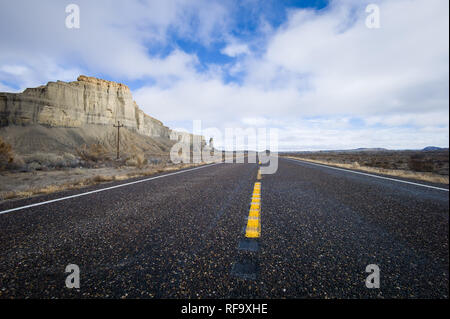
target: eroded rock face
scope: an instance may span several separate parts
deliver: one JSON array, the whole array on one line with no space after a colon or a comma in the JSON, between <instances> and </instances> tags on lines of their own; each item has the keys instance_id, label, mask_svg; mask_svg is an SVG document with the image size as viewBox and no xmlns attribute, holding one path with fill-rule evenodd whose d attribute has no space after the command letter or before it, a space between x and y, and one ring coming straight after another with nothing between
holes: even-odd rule
<instances>
[{"instance_id":1,"label":"eroded rock face","mask_svg":"<svg viewBox=\"0 0 450 319\"><path fill-rule=\"evenodd\" d=\"M144 113L133 100L130 90L126 85L118 83L81 75L75 82L50 82L46 85L35 88L30 88L21 93L0 93L0 126L38 124L53 127L81 127L86 124L112 125L119 121L126 127L143 135L158 137L170 138L171 130L159 121Z\"/></svg>"}]
</instances>

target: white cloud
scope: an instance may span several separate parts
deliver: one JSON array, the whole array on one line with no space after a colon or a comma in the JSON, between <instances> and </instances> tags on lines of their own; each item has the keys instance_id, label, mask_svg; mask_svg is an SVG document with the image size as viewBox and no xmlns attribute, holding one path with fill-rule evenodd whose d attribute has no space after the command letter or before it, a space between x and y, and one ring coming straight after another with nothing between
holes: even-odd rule
<instances>
[{"instance_id":1,"label":"white cloud","mask_svg":"<svg viewBox=\"0 0 450 319\"><path fill-rule=\"evenodd\" d=\"M335 1L328 10L321 12L310 10L292 10L288 21L268 37L264 54L258 58L246 50L247 56L231 67L247 73L241 85L226 84L218 79L203 80L193 75L189 81L161 90L157 87L142 88L136 92L136 99L150 112L157 113L162 119L201 118L211 125L222 127L226 125L252 125L248 119L274 118L285 123L284 131L301 133L286 124L297 118L296 125L303 125L302 118L314 116L324 117L334 121L348 117L361 118L368 128L348 128L329 131L309 126L305 137L319 145L337 145L361 143L366 145L389 147L400 147L406 145L419 147L430 144L448 145L448 1L406 1L380 1L382 29L367 29L364 23L366 16L365 7L354 1ZM235 57L239 51L232 41L223 52ZM419 128L429 126L437 127L435 131L425 133ZM166 113L174 108L178 110L176 115ZM156 105L168 106L161 110Z\"/></svg>"},{"instance_id":2,"label":"white cloud","mask_svg":"<svg viewBox=\"0 0 450 319\"><path fill-rule=\"evenodd\" d=\"M362 114L382 112L423 110L425 103L430 110L442 109L448 98L448 91L444 89L448 84L448 16L446 12L448 1L401 1L380 2L382 29L369 29L364 26L365 14L362 7L352 24L342 31L341 27L348 18L351 7L338 1L328 12L318 14L310 10L300 10L292 13L290 19L269 42L266 54L261 61L251 64L255 70L250 77L252 83L266 83L272 81L279 81L279 69L308 79L309 90L303 90L300 104L306 107L313 104L315 113L337 113L350 112L354 114ZM299 82L298 87L302 88L304 84ZM270 70L263 73L259 70Z\"/></svg>"},{"instance_id":3,"label":"white cloud","mask_svg":"<svg viewBox=\"0 0 450 319\"><path fill-rule=\"evenodd\" d=\"M21 76L25 74L28 70L28 68L24 66L20 65L4 65L0 67L0 72L8 73L8 74L16 76Z\"/></svg>"},{"instance_id":4,"label":"white cloud","mask_svg":"<svg viewBox=\"0 0 450 319\"><path fill-rule=\"evenodd\" d=\"M13 2L4 3L0 12L0 33L3 43L7 43L0 52L0 68L4 65L32 65L34 70L39 70L39 64L44 64L51 59L55 65L81 69L96 74L103 74L126 81L146 77L183 77L197 58L179 50L174 50L167 56L150 56L148 47L167 45L167 34L173 31L184 37L195 36L199 43L210 43L216 34L221 34L226 24L225 9L217 3L204 0L192 0L144 1L132 0L123 2L97 1L81 0L77 2L80 8L80 29L66 29L65 24L65 3L46 0L37 2L18 0ZM41 76L41 81L49 80Z\"/></svg>"},{"instance_id":5,"label":"white cloud","mask_svg":"<svg viewBox=\"0 0 450 319\"><path fill-rule=\"evenodd\" d=\"M246 44L233 43L228 45L220 51L222 52L220 53L227 55L231 57L234 57L245 54L249 54L251 52Z\"/></svg>"}]
</instances>

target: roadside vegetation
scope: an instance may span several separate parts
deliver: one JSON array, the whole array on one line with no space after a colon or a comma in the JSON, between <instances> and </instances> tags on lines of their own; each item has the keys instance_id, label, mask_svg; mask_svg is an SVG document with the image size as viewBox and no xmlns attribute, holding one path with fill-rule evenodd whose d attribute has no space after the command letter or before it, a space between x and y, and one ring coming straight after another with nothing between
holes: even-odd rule
<instances>
[{"instance_id":1,"label":"roadside vegetation","mask_svg":"<svg viewBox=\"0 0 450 319\"><path fill-rule=\"evenodd\" d=\"M84 144L75 149L74 154L66 152L56 154L49 152L37 152L20 156L15 153L12 145L0 138L0 201L5 200L52 193L65 190L76 189L96 184L121 181L129 179L149 176L159 173L197 166L203 164L175 164L171 163L167 154L159 155L145 154L142 150L133 146L121 148L120 159L116 159L115 148L109 147L100 143Z\"/></svg>"},{"instance_id":2,"label":"roadside vegetation","mask_svg":"<svg viewBox=\"0 0 450 319\"><path fill-rule=\"evenodd\" d=\"M438 151L390 151L368 152L315 152L289 153L282 154L282 156L321 164L373 173L393 176L436 183L449 184L449 155L448 150L442 150Z\"/></svg>"},{"instance_id":3,"label":"roadside vegetation","mask_svg":"<svg viewBox=\"0 0 450 319\"><path fill-rule=\"evenodd\" d=\"M23 198L38 195L48 194L61 191L83 188L83 187L105 183L123 181L129 179L150 176L155 174L179 170L185 168L199 166L204 164L157 164L155 165L148 165L140 169L135 167L105 168L97 168L91 169L83 168L67 170L43 171L26 172L13 174L4 172L0 177L1 184L0 189L0 201L18 198Z\"/></svg>"}]
</instances>

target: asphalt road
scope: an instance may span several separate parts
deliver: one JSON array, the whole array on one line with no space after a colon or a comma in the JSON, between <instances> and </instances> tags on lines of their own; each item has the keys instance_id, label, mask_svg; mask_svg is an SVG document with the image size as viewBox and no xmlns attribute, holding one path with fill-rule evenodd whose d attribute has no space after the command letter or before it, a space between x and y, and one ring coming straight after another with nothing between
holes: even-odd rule
<instances>
[{"instance_id":1,"label":"asphalt road","mask_svg":"<svg viewBox=\"0 0 450 319\"><path fill-rule=\"evenodd\" d=\"M122 184L118 183L104 184L86 189L8 202L0 204L0 298L90 298L94 297L127 298L448 298L449 270L449 192L445 191L331 169L286 159L280 159L277 174L263 176L261 190L261 235L256 252L242 249L245 227L258 168L256 164L220 164L45 204L1 214L6 210ZM65 288L65 268L70 263L80 267L80 289ZM377 264L380 270L380 289L365 288L366 268L368 264Z\"/></svg>"}]
</instances>

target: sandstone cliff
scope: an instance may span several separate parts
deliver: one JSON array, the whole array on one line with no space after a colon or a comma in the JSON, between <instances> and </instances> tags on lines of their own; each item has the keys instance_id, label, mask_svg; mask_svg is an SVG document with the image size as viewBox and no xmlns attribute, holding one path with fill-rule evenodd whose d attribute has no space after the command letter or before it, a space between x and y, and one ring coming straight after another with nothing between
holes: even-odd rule
<instances>
[{"instance_id":1,"label":"sandstone cliff","mask_svg":"<svg viewBox=\"0 0 450 319\"><path fill-rule=\"evenodd\" d=\"M51 167L67 166L59 160L52 160L51 166L46 159L77 156L79 149L87 145L101 145L107 152L111 158L115 155L117 144L117 130L112 126L119 121L125 126L121 131L120 147L122 160L143 153L147 159L168 161L170 150L175 143L192 144L194 138L193 134L171 130L159 121L144 113L133 100L130 90L126 85L118 83L81 75L76 81L70 82L57 81L35 88L29 88L21 93L0 93L0 137L12 146L16 155L22 158L28 166L39 165ZM204 138L199 136L202 146L206 147Z\"/></svg>"},{"instance_id":2,"label":"sandstone cliff","mask_svg":"<svg viewBox=\"0 0 450 319\"><path fill-rule=\"evenodd\" d=\"M0 93L0 126L38 124L49 127L60 127L77 128L86 125L106 125L111 126L119 121L127 128L137 133L151 137L174 138L174 133L159 121L144 113L133 100L130 90L126 85L118 83L81 75L75 82L50 82L46 85L35 88L30 88L21 93Z\"/></svg>"}]
</instances>

